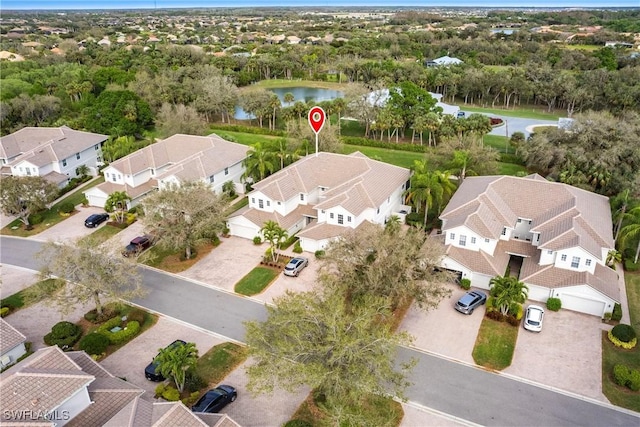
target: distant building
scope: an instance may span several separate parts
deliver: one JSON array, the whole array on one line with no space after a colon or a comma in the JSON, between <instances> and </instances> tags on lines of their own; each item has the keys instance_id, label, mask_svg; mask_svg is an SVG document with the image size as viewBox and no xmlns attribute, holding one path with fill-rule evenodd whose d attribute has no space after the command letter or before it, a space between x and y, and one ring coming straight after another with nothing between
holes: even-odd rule
<instances>
[{"instance_id":1,"label":"distant building","mask_svg":"<svg viewBox=\"0 0 640 427\"><path fill-rule=\"evenodd\" d=\"M608 41L606 42L605 43L605 47L616 47L629 48L633 48L633 43L625 42L612 41Z\"/></svg>"},{"instance_id":2,"label":"distant building","mask_svg":"<svg viewBox=\"0 0 640 427\"><path fill-rule=\"evenodd\" d=\"M439 58L425 61L425 66L429 67L446 66L458 65L463 63L463 61L457 58L448 56L444 56Z\"/></svg>"},{"instance_id":3,"label":"distant building","mask_svg":"<svg viewBox=\"0 0 640 427\"><path fill-rule=\"evenodd\" d=\"M25 345L26 337L2 318L0 318L0 335L2 338L0 341L0 368L3 369L13 364L26 353L26 349Z\"/></svg>"}]
</instances>

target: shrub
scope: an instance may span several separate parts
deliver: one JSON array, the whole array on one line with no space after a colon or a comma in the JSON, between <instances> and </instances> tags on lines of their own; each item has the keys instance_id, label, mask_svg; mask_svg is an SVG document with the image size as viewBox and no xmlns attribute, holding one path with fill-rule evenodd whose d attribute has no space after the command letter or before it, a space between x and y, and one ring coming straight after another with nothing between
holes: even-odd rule
<instances>
[{"instance_id":1,"label":"shrub","mask_svg":"<svg viewBox=\"0 0 640 427\"><path fill-rule=\"evenodd\" d=\"M200 393L199 391L194 391L187 397L181 400L184 405L188 407L190 407L198 400Z\"/></svg>"},{"instance_id":2,"label":"shrub","mask_svg":"<svg viewBox=\"0 0 640 427\"><path fill-rule=\"evenodd\" d=\"M507 316L506 317L506 321L512 326L518 326L520 322L520 319L517 318L517 316L509 315Z\"/></svg>"},{"instance_id":3,"label":"shrub","mask_svg":"<svg viewBox=\"0 0 640 427\"><path fill-rule=\"evenodd\" d=\"M101 333L94 332L87 335L82 338L79 343L79 348L87 353L91 355L100 355L105 352L110 342L107 336Z\"/></svg>"},{"instance_id":4,"label":"shrub","mask_svg":"<svg viewBox=\"0 0 640 427\"><path fill-rule=\"evenodd\" d=\"M636 338L636 334L634 329L630 325L624 324L619 324L614 326L610 333L616 338L621 341L627 343L631 342L632 340Z\"/></svg>"},{"instance_id":5,"label":"shrub","mask_svg":"<svg viewBox=\"0 0 640 427\"><path fill-rule=\"evenodd\" d=\"M284 427L313 427L313 425L307 421L296 419L288 421L284 425Z\"/></svg>"},{"instance_id":6,"label":"shrub","mask_svg":"<svg viewBox=\"0 0 640 427\"><path fill-rule=\"evenodd\" d=\"M509 310L510 314L512 314L518 322L522 319L524 312L523 306L520 304L515 303L511 306Z\"/></svg>"},{"instance_id":7,"label":"shrub","mask_svg":"<svg viewBox=\"0 0 640 427\"><path fill-rule=\"evenodd\" d=\"M604 316L605 321L608 321L612 319L612 313L610 312L606 312L605 311Z\"/></svg>"},{"instance_id":8,"label":"shrub","mask_svg":"<svg viewBox=\"0 0 640 427\"><path fill-rule=\"evenodd\" d=\"M635 347L637 343L637 338L632 339L630 342L624 342L620 340L613 335L612 331L609 331L607 335L609 340L616 346L619 347L626 349L631 349Z\"/></svg>"},{"instance_id":9,"label":"shrub","mask_svg":"<svg viewBox=\"0 0 640 427\"><path fill-rule=\"evenodd\" d=\"M284 241L282 242L278 245L278 248L282 250L286 249L291 246L294 242L298 240L298 237L294 235L290 236Z\"/></svg>"},{"instance_id":10,"label":"shrub","mask_svg":"<svg viewBox=\"0 0 640 427\"><path fill-rule=\"evenodd\" d=\"M498 309L499 308L495 307L495 302L494 297L490 295L491 296L488 296L486 304L486 311L489 312L494 311L498 311Z\"/></svg>"},{"instance_id":11,"label":"shrub","mask_svg":"<svg viewBox=\"0 0 640 427\"><path fill-rule=\"evenodd\" d=\"M552 311L559 311L561 307L561 300L558 298L551 297L553 298L548 298L546 305L547 308Z\"/></svg>"},{"instance_id":12,"label":"shrub","mask_svg":"<svg viewBox=\"0 0 640 427\"><path fill-rule=\"evenodd\" d=\"M44 219L43 215L39 213L34 213L30 215L29 215L28 219L30 224L32 225L36 225L42 223Z\"/></svg>"},{"instance_id":13,"label":"shrub","mask_svg":"<svg viewBox=\"0 0 640 427\"><path fill-rule=\"evenodd\" d=\"M4 307L0 308L0 317L4 317L8 315L10 311L10 308L8 307Z\"/></svg>"},{"instance_id":14,"label":"shrub","mask_svg":"<svg viewBox=\"0 0 640 427\"><path fill-rule=\"evenodd\" d=\"M615 303L613 311L611 317L612 320L616 321L620 321L622 317L622 312L621 305L617 303Z\"/></svg>"},{"instance_id":15,"label":"shrub","mask_svg":"<svg viewBox=\"0 0 640 427\"><path fill-rule=\"evenodd\" d=\"M84 318L88 321L92 323L97 323L97 317L98 319L97 311L94 309L86 313L85 312Z\"/></svg>"},{"instance_id":16,"label":"shrub","mask_svg":"<svg viewBox=\"0 0 640 427\"><path fill-rule=\"evenodd\" d=\"M255 236L253 239L253 243L256 245L260 245L262 242L262 238L259 236Z\"/></svg>"},{"instance_id":17,"label":"shrub","mask_svg":"<svg viewBox=\"0 0 640 427\"><path fill-rule=\"evenodd\" d=\"M422 224L424 220L423 215L419 213L413 212L412 212L406 215L406 222L408 225L412 225L416 226Z\"/></svg>"},{"instance_id":18,"label":"shrub","mask_svg":"<svg viewBox=\"0 0 640 427\"><path fill-rule=\"evenodd\" d=\"M127 315L127 319L129 322L133 321L137 321L141 326L144 323L146 314L144 311L138 308L132 308Z\"/></svg>"},{"instance_id":19,"label":"shrub","mask_svg":"<svg viewBox=\"0 0 640 427\"><path fill-rule=\"evenodd\" d=\"M185 389L191 392L196 392L208 385L207 381L206 381L199 375L193 371L188 371L185 378Z\"/></svg>"},{"instance_id":20,"label":"shrub","mask_svg":"<svg viewBox=\"0 0 640 427\"><path fill-rule=\"evenodd\" d=\"M323 250L319 250L315 251L315 257L318 259L323 258L325 254L325 251Z\"/></svg>"},{"instance_id":21,"label":"shrub","mask_svg":"<svg viewBox=\"0 0 640 427\"><path fill-rule=\"evenodd\" d=\"M169 401L178 401L180 398L180 394L178 390L177 389L170 386L166 386L161 396L166 400Z\"/></svg>"},{"instance_id":22,"label":"shrub","mask_svg":"<svg viewBox=\"0 0 640 427\"><path fill-rule=\"evenodd\" d=\"M67 201L62 203L61 204L59 207L59 212L61 212L67 214L68 214L74 211L75 207L72 202Z\"/></svg>"},{"instance_id":23,"label":"shrub","mask_svg":"<svg viewBox=\"0 0 640 427\"><path fill-rule=\"evenodd\" d=\"M214 234L211 238L212 243L214 246L218 246L221 242L219 236L216 234Z\"/></svg>"},{"instance_id":24,"label":"shrub","mask_svg":"<svg viewBox=\"0 0 640 427\"><path fill-rule=\"evenodd\" d=\"M626 386L628 380L630 376L630 371L628 367L620 364L615 364L613 371L614 379L617 384L621 386Z\"/></svg>"},{"instance_id":25,"label":"shrub","mask_svg":"<svg viewBox=\"0 0 640 427\"><path fill-rule=\"evenodd\" d=\"M164 383L160 383L155 389L155 396L153 397L157 398L161 397L164 392L166 388L166 386Z\"/></svg>"},{"instance_id":26,"label":"shrub","mask_svg":"<svg viewBox=\"0 0 640 427\"><path fill-rule=\"evenodd\" d=\"M639 271L640 269L640 259L638 263L634 263L632 258L629 258L625 259L624 264L625 270L632 272Z\"/></svg>"},{"instance_id":27,"label":"shrub","mask_svg":"<svg viewBox=\"0 0 640 427\"><path fill-rule=\"evenodd\" d=\"M96 331L101 333L106 332L108 332L115 327L121 325L122 321L123 320L119 317L112 317L97 328Z\"/></svg>"},{"instance_id":28,"label":"shrub","mask_svg":"<svg viewBox=\"0 0 640 427\"><path fill-rule=\"evenodd\" d=\"M465 290L469 290L471 286L471 280L467 278L464 278L460 280L460 286Z\"/></svg>"},{"instance_id":29,"label":"shrub","mask_svg":"<svg viewBox=\"0 0 640 427\"><path fill-rule=\"evenodd\" d=\"M120 331L114 332L110 332L110 330L117 326L122 326L122 319L119 317L114 317L96 329L96 332L104 334L109 340L110 344L119 344L129 340L139 332L140 328L139 322L135 321L129 321Z\"/></svg>"},{"instance_id":30,"label":"shrub","mask_svg":"<svg viewBox=\"0 0 640 427\"><path fill-rule=\"evenodd\" d=\"M44 341L48 346L57 345L64 350L69 349L78 341L82 333L81 329L79 326L67 321L63 321L53 325L51 332L44 336Z\"/></svg>"},{"instance_id":31,"label":"shrub","mask_svg":"<svg viewBox=\"0 0 640 427\"><path fill-rule=\"evenodd\" d=\"M303 252L303 249L301 247L300 240L297 240L295 244L293 250L293 252L299 254Z\"/></svg>"},{"instance_id":32,"label":"shrub","mask_svg":"<svg viewBox=\"0 0 640 427\"><path fill-rule=\"evenodd\" d=\"M628 387L633 391L639 391L640 389L640 370L632 369L634 370L630 370L630 375L627 383L627 387Z\"/></svg>"}]
</instances>

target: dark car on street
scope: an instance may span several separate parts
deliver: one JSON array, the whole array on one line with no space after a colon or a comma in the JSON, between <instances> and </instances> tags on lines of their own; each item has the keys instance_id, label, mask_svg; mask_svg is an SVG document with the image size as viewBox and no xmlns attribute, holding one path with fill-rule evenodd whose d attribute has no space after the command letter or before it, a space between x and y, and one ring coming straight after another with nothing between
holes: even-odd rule
<instances>
[{"instance_id":1,"label":"dark car on street","mask_svg":"<svg viewBox=\"0 0 640 427\"><path fill-rule=\"evenodd\" d=\"M456 310L464 314L472 314L475 308L486 303L487 297L485 293L478 291L473 290L468 292L459 299L454 306Z\"/></svg>"},{"instance_id":2,"label":"dark car on street","mask_svg":"<svg viewBox=\"0 0 640 427\"><path fill-rule=\"evenodd\" d=\"M145 368L145 378L151 381L158 382L164 381L165 377L160 374L157 370L156 356L152 362ZM177 346L185 345L187 343L182 340L176 340L167 346L166 349L174 348Z\"/></svg>"},{"instance_id":3,"label":"dark car on street","mask_svg":"<svg viewBox=\"0 0 640 427\"><path fill-rule=\"evenodd\" d=\"M123 257L135 256L139 255L143 251L149 248L152 244L152 240L149 235L140 236L136 237L132 240L130 242L125 248L122 252Z\"/></svg>"},{"instance_id":4,"label":"dark car on street","mask_svg":"<svg viewBox=\"0 0 640 427\"><path fill-rule=\"evenodd\" d=\"M284 274L288 276L298 276L301 271L308 265L308 259L304 257L296 257L291 259L287 265L286 265L284 270Z\"/></svg>"},{"instance_id":5,"label":"dark car on street","mask_svg":"<svg viewBox=\"0 0 640 427\"><path fill-rule=\"evenodd\" d=\"M107 213L101 213L99 214L93 214L91 215L85 220L84 225L89 228L94 228L98 226L103 222L107 221L109 218L109 214Z\"/></svg>"},{"instance_id":6,"label":"dark car on street","mask_svg":"<svg viewBox=\"0 0 640 427\"><path fill-rule=\"evenodd\" d=\"M237 392L235 388L229 385L224 385L224 384L206 392L196 403L192 408L192 412L217 413L225 406L231 402L235 401L237 397Z\"/></svg>"}]
</instances>

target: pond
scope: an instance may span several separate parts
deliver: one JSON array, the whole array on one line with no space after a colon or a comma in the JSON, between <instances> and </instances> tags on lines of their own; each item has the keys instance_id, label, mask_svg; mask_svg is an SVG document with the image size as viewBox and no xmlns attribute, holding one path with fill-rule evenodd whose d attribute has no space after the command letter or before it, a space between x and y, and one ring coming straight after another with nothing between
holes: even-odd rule
<instances>
[{"instance_id":1,"label":"pond","mask_svg":"<svg viewBox=\"0 0 640 427\"><path fill-rule=\"evenodd\" d=\"M344 93L340 91L331 89L306 87L288 87L284 88L274 88L268 89L276 94L280 100L284 108L292 105L298 101L303 101L306 103L313 101L318 102L336 99L344 96ZM242 120L248 120L254 118L253 116L245 112L240 106L236 106L234 116L235 119ZM286 103L284 100L284 95L288 93L294 94L294 102Z\"/></svg>"}]
</instances>

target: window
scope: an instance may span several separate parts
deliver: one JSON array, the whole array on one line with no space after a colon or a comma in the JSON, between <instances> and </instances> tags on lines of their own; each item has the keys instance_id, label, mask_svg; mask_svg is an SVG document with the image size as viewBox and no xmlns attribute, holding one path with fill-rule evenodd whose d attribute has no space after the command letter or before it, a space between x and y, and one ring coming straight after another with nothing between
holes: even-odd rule
<instances>
[{"instance_id":1,"label":"window","mask_svg":"<svg viewBox=\"0 0 640 427\"><path fill-rule=\"evenodd\" d=\"M522 222L522 219L518 218L517 222L520 223Z\"/></svg>"},{"instance_id":2,"label":"window","mask_svg":"<svg viewBox=\"0 0 640 427\"><path fill-rule=\"evenodd\" d=\"M253 196L251 199L251 203L255 204L255 199Z\"/></svg>"},{"instance_id":3,"label":"window","mask_svg":"<svg viewBox=\"0 0 640 427\"><path fill-rule=\"evenodd\" d=\"M300 196L300 200L303 201L304 201L304 194L301 193Z\"/></svg>"},{"instance_id":4,"label":"window","mask_svg":"<svg viewBox=\"0 0 640 427\"><path fill-rule=\"evenodd\" d=\"M450 238L451 240L455 240L455 233L450 233Z\"/></svg>"},{"instance_id":5,"label":"window","mask_svg":"<svg viewBox=\"0 0 640 427\"><path fill-rule=\"evenodd\" d=\"M507 231L506 227L503 227L502 233L500 233L504 236L505 236Z\"/></svg>"},{"instance_id":6,"label":"window","mask_svg":"<svg viewBox=\"0 0 640 427\"><path fill-rule=\"evenodd\" d=\"M337 218L338 224L342 224L344 223L343 216L342 214L338 214Z\"/></svg>"},{"instance_id":7,"label":"window","mask_svg":"<svg viewBox=\"0 0 640 427\"><path fill-rule=\"evenodd\" d=\"M276 203L279 205L281 205L281 202L279 201Z\"/></svg>"},{"instance_id":8,"label":"window","mask_svg":"<svg viewBox=\"0 0 640 427\"><path fill-rule=\"evenodd\" d=\"M471 237L471 244L476 244L476 239L475 237Z\"/></svg>"},{"instance_id":9,"label":"window","mask_svg":"<svg viewBox=\"0 0 640 427\"><path fill-rule=\"evenodd\" d=\"M31 172L30 168L26 168L26 172L27 176L31 176Z\"/></svg>"},{"instance_id":10,"label":"window","mask_svg":"<svg viewBox=\"0 0 640 427\"><path fill-rule=\"evenodd\" d=\"M576 256L572 257L571 267L573 268L577 268L579 267L580 257L574 257Z\"/></svg>"},{"instance_id":11,"label":"window","mask_svg":"<svg viewBox=\"0 0 640 427\"><path fill-rule=\"evenodd\" d=\"M211 175L209 178L209 182L212 183L214 183L214 175Z\"/></svg>"},{"instance_id":12,"label":"window","mask_svg":"<svg viewBox=\"0 0 640 427\"><path fill-rule=\"evenodd\" d=\"M528 223L530 226L532 224L532 220L529 220Z\"/></svg>"},{"instance_id":13,"label":"window","mask_svg":"<svg viewBox=\"0 0 640 427\"><path fill-rule=\"evenodd\" d=\"M347 221L349 222L353 221L352 220L351 216L347 216Z\"/></svg>"},{"instance_id":14,"label":"window","mask_svg":"<svg viewBox=\"0 0 640 427\"><path fill-rule=\"evenodd\" d=\"M96 144L94 147L95 150L98 150L99 148L99 144Z\"/></svg>"},{"instance_id":15,"label":"window","mask_svg":"<svg viewBox=\"0 0 640 427\"><path fill-rule=\"evenodd\" d=\"M63 159L62 163L63 167L66 167L67 166L67 162L66 159Z\"/></svg>"},{"instance_id":16,"label":"window","mask_svg":"<svg viewBox=\"0 0 640 427\"><path fill-rule=\"evenodd\" d=\"M228 168L227 166L224 170L224 174L227 175L228 175L229 171L228 172Z\"/></svg>"},{"instance_id":17,"label":"window","mask_svg":"<svg viewBox=\"0 0 640 427\"><path fill-rule=\"evenodd\" d=\"M553 251L552 250L548 250L547 253L547 254L552 255L553 253Z\"/></svg>"},{"instance_id":18,"label":"window","mask_svg":"<svg viewBox=\"0 0 640 427\"><path fill-rule=\"evenodd\" d=\"M485 243L489 243L489 239L487 238L485 238Z\"/></svg>"},{"instance_id":19,"label":"window","mask_svg":"<svg viewBox=\"0 0 640 427\"><path fill-rule=\"evenodd\" d=\"M561 261L563 261L563 262L567 260L567 256L566 254L562 254L561 257Z\"/></svg>"},{"instance_id":20,"label":"window","mask_svg":"<svg viewBox=\"0 0 640 427\"><path fill-rule=\"evenodd\" d=\"M262 199L260 199L259 198L258 203L260 209L264 208L264 203Z\"/></svg>"},{"instance_id":21,"label":"window","mask_svg":"<svg viewBox=\"0 0 640 427\"><path fill-rule=\"evenodd\" d=\"M80 153L76 153L76 159L78 159L79 161L80 157Z\"/></svg>"},{"instance_id":22,"label":"window","mask_svg":"<svg viewBox=\"0 0 640 427\"><path fill-rule=\"evenodd\" d=\"M266 203L269 208L270 205L270 201L268 200L267 199Z\"/></svg>"},{"instance_id":23,"label":"window","mask_svg":"<svg viewBox=\"0 0 640 427\"><path fill-rule=\"evenodd\" d=\"M381 213L380 212L380 208L377 209L377 214Z\"/></svg>"},{"instance_id":24,"label":"window","mask_svg":"<svg viewBox=\"0 0 640 427\"><path fill-rule=\"evenodd\" d=\"M334 217L334 213L330 213L330 219L333 219Z\"/></svg>"},{"instance_id":25,"label":"window","mask_svg":"<svg viewBox=\"0 0 640 427\"><path fill-rule=\"evenodd\" d=\"M466 236L464 235L460 235L459 241L459 245L462 246L466 246Z\"/></svg>"},{"instance_id":26,"label":"window","mask_svg":"<svg viewBox=\"0 0 640 427\"><path fill-rule=\"evenodd\" d=\"M588 266L592 265L591 264L591 259L586 259L585 261L585 265Z\"/></svg>"}]
</instances>

